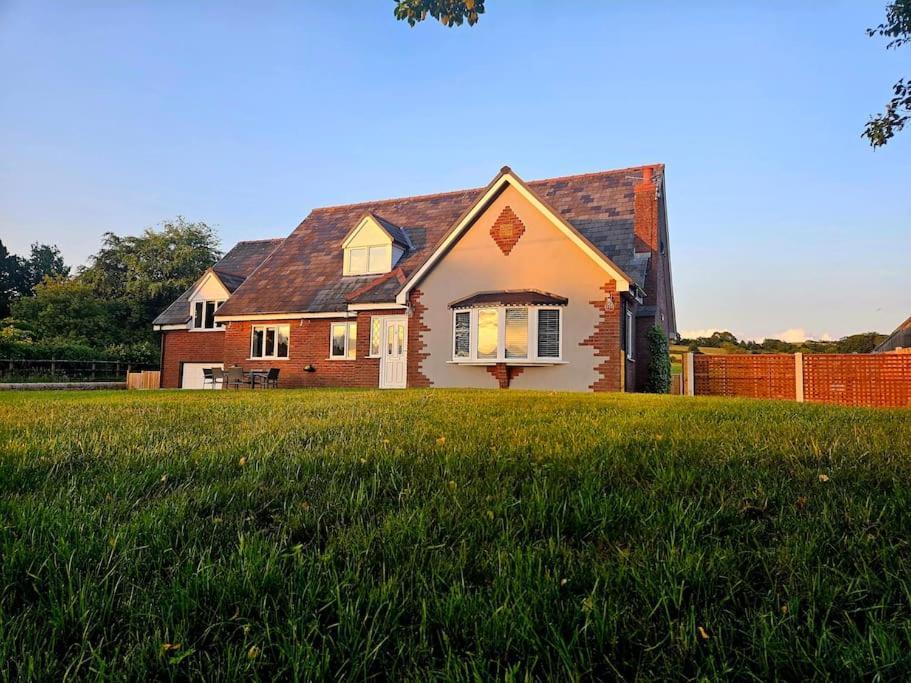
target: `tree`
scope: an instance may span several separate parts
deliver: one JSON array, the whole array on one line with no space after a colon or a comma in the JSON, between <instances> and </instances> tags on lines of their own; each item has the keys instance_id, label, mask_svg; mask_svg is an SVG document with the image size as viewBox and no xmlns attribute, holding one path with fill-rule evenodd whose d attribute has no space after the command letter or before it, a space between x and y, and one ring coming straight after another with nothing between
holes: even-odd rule
<instances>
[{"instance_id":1,"label":"tree","mask_svg":"<svg viewBox=\"0 0 911 683\"><path fill-rule=\"evenodd\" d=\"M0 318L7 317L10 313L12 303L21 293L25 283L26 273L25 261L21 257L10 253L4 244L0 240Z\"/></svg>"},{"instance_id":2,"label":"tree","mask_svg":"<svg viewBox=\"0 0 911 683\"><path fill-rule=\"evenodd\" d=\"M151 336L151 322L160 312L198 279L203 272L220 258L217 235L205 222L190 223L180 216L163 224L160 230L146 229L141 235L122 237L109 232L104 235L102 248L91 259L90 265L82 270L78 276L80 281L90 286L93 293L102 300L117 304L116 312L119 324L137 338Z\"/></svg>"},{"instance_id":3,"label":"tree","mask_svg":"<svg viewBox=\"0 0 911 683\"><path fill-rule=\"evenodd\" d=\"M883 113L869 120L862 135L868 139L872 147L876 148L884 145L898 132L902 129L911 117L911 83L901 79L893 85L893 97L887 104ZM867 29L868 36L880 36L892 39L885 48L895 49L911 42L911 0L895 0L886 6L886 21L874 28Z\"/></svg>"},{"instance_id":4,"label":"tree","mask_svg":"<svg viewBox=\"0 0 911 683\"><path fill-rule=\"evenodd\" d=\"M394 12L396 19L407 21L411 27L431 16L447 27L460 26L466 21L471 26L477 23L480 14L484 13L484 0L396 0L396 6Z\"/></svg>"},{"instance_id":5,"label":"tree","mask_svg":"<svg viewBox=\"0 0 911 683\"><path fill-rule=\"evenodd\" d=\"M18 321L39 340L64 340L88 344L99 348L123 340L123 332L119 327L112 312L112 304L101 299L93 291L90 285L75 279L48 277L34 289L33 295L19 298L12 303L13 318Z\"/></svg>"},{"instance_id":6,"label":"tree","mask_svg":"<svg viewBox=\"0 0 911 683\"><path fill-rule=\"evenodd\" d=\"M887 338L887 336L873 332L869 332L846 336L840 339L835 345L835 352L840 353L871 353L876 346Z\"/></svg>"},{"instance_id":7,"label":"tree","mask_svg":"<svg viewBox=\"0 0 911 683\"><path fill-rule=\"evenodd\" d=\"M655 325L647 332L647 342L650 360L649 360L647 380L645 390L650 393L669 393L671 384L671 370L667 335L659 325Z\"/></svg>"},{"instance_id":8,"label":"tree","mask_svg":"<svg viewBox=\"0 0 911 683\"><path fill-rule=\"evenodd\" d=\"M70 268L65 264L58 247L54 245L40 244L36 242L32 244L29 258L25 262L27 291L23 291L22 295L27 295L47 277L54 278L67 278L70 273Z\"/></svg>"}]
</instances>

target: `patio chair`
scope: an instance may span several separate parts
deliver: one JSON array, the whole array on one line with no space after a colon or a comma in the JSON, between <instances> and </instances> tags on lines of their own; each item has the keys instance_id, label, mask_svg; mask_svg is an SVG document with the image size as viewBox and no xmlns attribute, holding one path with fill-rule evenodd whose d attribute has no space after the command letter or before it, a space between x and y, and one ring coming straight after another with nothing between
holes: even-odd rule
<instances>
[{"instance_id":1,"label":"patio chair","mask_svg":"<svg viewBox=\"0 0 911 683\"><path fill-rule=\"evenodd\" d=\"M225 385L225 371L220 368L213 368L211 369L213 380L213 388L217 388L222 389Z\"/></svg>"},{"instance_id":2,"label":"patio chair","mask_svg":"<svg viewBox=\"0 0 911 683\"><path fill-rule=\"evenodd\" d=\"M249 381L245 376L242 368L238 367L233 367L226 370L225 383L226 386L231 386L237 389L242 385L250 385Z\"/></svg>"},{"instance_id":3,"label":"patio chair","mask_svg":"<svg viewBox=\"0 0 911 683\"><path fill-rule=\"evenodd\" d=\"M260 378L266 388L277 388L278 384L279 374L279 368L270 368L266 374Z\"/></svg>"},{"instance_id":4,"label":"patio chair","mask_svg":"<svg viewBox=\"0 0 911 683\"><path fill-rule=\"evenodd\" d=\"M207 388L207 385L211 385L214 389L214 378L212 368L203 368L203 389Z\"/></svg>"}]
</instances>

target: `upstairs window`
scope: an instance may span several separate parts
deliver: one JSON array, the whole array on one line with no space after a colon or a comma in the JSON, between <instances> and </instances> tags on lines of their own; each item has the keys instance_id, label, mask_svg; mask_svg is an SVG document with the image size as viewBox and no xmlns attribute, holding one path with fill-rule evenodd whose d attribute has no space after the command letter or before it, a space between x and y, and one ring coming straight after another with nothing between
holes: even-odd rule
<instances>
[{"instance_id":1,"label":"upstairs window","mask_svg":"<svg viewBox=\"0 0 911 683\"><path fill-rule=\"evenodd\" d=\"M195 301L193 305L192 329L215 329L223 327L221 323L216 323L214 319L215 313L220 306L224 303L224 300L207 300L205 301Z\"/></svg>"},{"instance_id":2,"label":"upstairs window","mask_svg":"<svg viewBox=\"0 0 911 683\"><path fill-rule=\"evenodd\" d=\"M345 275L361 275L385 273L391 271L391 245L377 245L352 247L345 250Z\"/></svg>"},{"instance_id":3,"label":"upstairs window","mask_svg":"<svg viewBox=\"0 0 911 683\"><path fill-rule=\"evenodd\" d=\"M562 330L561 319L562 309L554 307L520 306L496 306L453 311L452 362L513 362L517 361L542 362L559 362L561 358Z\"/></svg>"}]
</instances>

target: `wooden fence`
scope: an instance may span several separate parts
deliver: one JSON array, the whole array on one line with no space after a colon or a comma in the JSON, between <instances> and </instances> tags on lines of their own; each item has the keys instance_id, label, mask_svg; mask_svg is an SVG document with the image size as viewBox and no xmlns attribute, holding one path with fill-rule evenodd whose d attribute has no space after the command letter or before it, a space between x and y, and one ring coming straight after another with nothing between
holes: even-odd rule
<instances>
[{"instance_id":1,"label":"wooden fence","mask_svg":"<svg viewBox=\"0 0 911 683\"><path fill-rule=\"evenodd\" d=\"M687 354L684 364L683 382L685 394L780 399L873 407L911 407L911 354L884 353L880 354L799 354L720 355L703 355Z\"/></svg>"},{"instance_id":2,"label":"wooden fence","mask_svg":"<svg viewBox=\"0 0 911 683\"><path fill-rule=\"evenodd\" d=\"M127 389L158 389L160 386L160 371L143 371L136 373L129 373L127 376Z\"/></svg>"}]
</instances>

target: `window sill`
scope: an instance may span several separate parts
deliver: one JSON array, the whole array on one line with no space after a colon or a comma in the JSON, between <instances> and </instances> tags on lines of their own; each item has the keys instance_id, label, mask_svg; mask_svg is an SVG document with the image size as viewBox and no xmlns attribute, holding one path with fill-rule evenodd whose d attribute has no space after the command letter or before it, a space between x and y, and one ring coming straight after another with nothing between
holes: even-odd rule
<instances>
[{"instance_id":1,"label":"window sill","mask_svg":"<svg viewBox=\"0 0 911 683\"><path fill-rule=\"evenodd\" d=\"M503 364L513 366L527 366L531 367L538 366L548 366L569 364L568 362L559 359L545 360L535 360L510 359L506 360L453 360L447 361L447 364L455 365L474 366L493 366Z\"/></svg>"},{"instance_id":2,"label":"window sill","mask_svg":"<svg viewBox=\"0 0 911 683\"><path fill-rule=\"evenodd\" d=\"M290 360L290 357L249 357L244 360L249 361L285 361Z\"/></svg>"},{"instance_id":3,"label":"window sill","mask_svg":"<svg viewBox=\"0 0 911 683\"><path fill-rule=\"evenodd\" d=\"M216 332L225 332L224 326L219 328L189 328L189 332L203 332L207 333Z\"/></svg>"},{"instance_id":4,"label":"window sill","mask_svg":"<svg viewBox=\"0 0 911 683\"><path fill-rule=\"evenodd\" d=\"M336 362L341 361L349 361L349 362L358 360L356 359L358 358L336 357L329 357L325 359L328 361L332 361Z\"/></svg>"}]
</instances>

